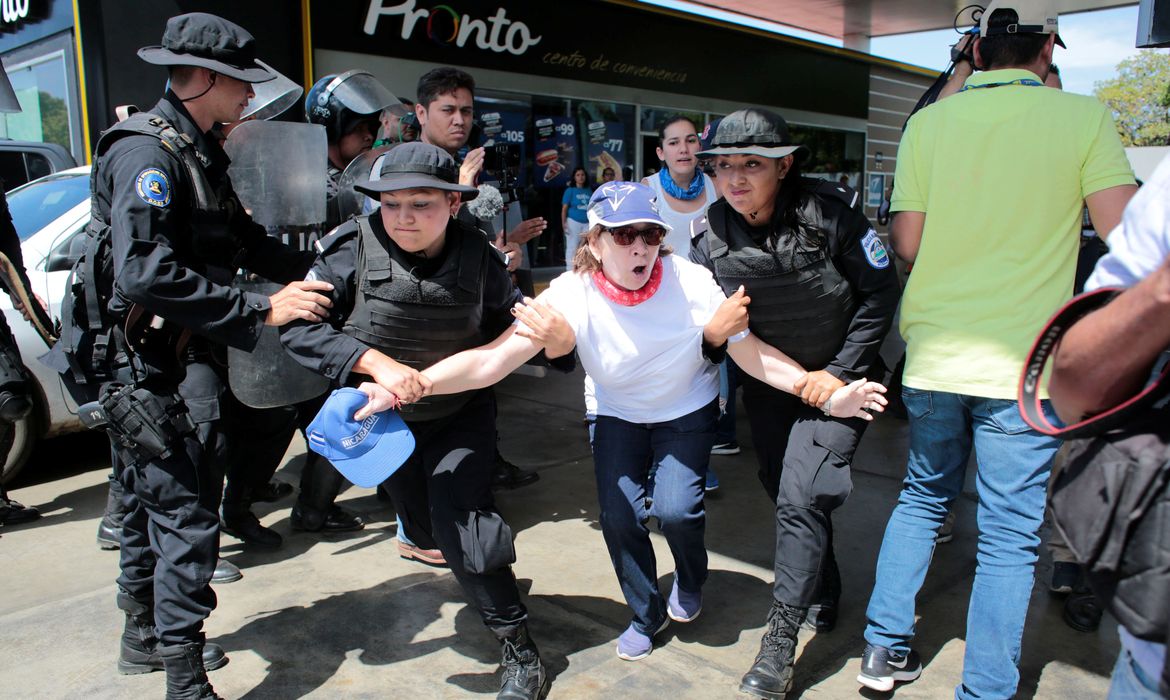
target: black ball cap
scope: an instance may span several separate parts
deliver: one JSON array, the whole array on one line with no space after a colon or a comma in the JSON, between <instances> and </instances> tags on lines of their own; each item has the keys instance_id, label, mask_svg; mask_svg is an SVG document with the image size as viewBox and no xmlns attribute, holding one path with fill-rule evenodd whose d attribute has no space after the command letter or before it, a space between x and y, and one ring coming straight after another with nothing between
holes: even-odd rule
<instances>
[{"instance_id":1,"label":"black ball cap","mask_svg":"<svg viewBox=\"0 0 1170 700\"><path fill-rule=\"evenodd\" d=\"M242 81L253 83L265 82L276 77L274 72L256 61L255 39L247 30L232 22L212 14L197 12L172 17L167 22L161 45L140 48L137 55L143 60L154 65L203 67Z\"/></svg>"}]
</instances>

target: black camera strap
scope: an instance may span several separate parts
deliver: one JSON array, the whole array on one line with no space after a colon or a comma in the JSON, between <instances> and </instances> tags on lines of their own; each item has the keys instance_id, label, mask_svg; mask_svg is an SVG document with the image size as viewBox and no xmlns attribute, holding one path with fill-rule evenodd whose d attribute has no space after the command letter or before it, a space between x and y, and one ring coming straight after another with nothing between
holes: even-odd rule
<instances>
[{"instance_id":1,"label":"black camera strap","mask_svg":"<svg viewBox=\"0 0 1170 700\"><path fill-rule=\"evenodd\" d=\"M1095 436L1122 425L1134 415L1150 406L1170 392L1170 363L1163 367L1157 378L1136 395L1108 410L1062 428L1053 425L1044 413L1039 393L1044 369L1058 342L1074 324L1089 314L1105 306L1124 290L1120 288L1103 288L1074 297L1052 317L1035 342L1026 359L1018 394L1021 415L1030 427L1042 434L1069 439Z\"/></svg>"}]
</instances>

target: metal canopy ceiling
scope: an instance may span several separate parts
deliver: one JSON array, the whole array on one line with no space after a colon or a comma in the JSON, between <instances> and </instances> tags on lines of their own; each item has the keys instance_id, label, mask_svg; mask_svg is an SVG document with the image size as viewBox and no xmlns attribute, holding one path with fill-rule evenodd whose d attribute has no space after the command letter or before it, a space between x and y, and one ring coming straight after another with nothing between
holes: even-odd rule
<instances>
[{"instance_id":1,"label":"metal canopy ceiling","mask_svg":"<svg viewBox=\"0 0 1170 700\"><path fill-rule=\"evenodd\" d=\"M794 27L841 39L849 35L872 37L948 28L952 27L957 13L974 0L692 0L695 4ZM1133 0L1057 0L1058 11L1063 14L1138 4ZM979 4L986 5L990 0L982 0Z\"/></svg>"}]
</instances>

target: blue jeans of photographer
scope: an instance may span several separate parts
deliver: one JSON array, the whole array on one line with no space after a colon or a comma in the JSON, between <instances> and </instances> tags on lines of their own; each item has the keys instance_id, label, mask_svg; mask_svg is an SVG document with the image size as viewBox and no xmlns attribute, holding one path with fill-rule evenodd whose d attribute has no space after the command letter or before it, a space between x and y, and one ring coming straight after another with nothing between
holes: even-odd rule
<instances>
[{"instance_id":1,"label":"blue jeans of photographer","mask_svg":"<svg viewBox=\"0 0 1170 700\"><path fill-rule=\"evenodd\" d=\"M971 450L977 452L978 540L977 563L968 612L962 682L955 690L955 698L1009 698L1016 692L1022 633L1032 588L1049 475L1060 440L1036 433L1023 421L1015 400L994 399L904 387L903 396L909 417L910 433L907 473L899 499L887 525L878 561L873 593L867 608L866 642L905 653L914 634L915 600L929 567L937 534L953 501L960 495Z\"/></svg>"},{"instance_id":2,"label":"blue jeans of photographer","mask_svg":"<svg viewBox=\"0 0 1170 700\"><path fill-rule=\"evenodd\" d=\"M700 409L672 420L657 423L639 424L600 414L590 428L603 535L624 596L633 613L633 623L638 631L651 637L667 619L666 602L658 587L656 562L648 525L651 517L655 517L672 553L679 588L688 592L699 592L709 573L705 539L704 482L718 414L716 400Z\"/></svg>"}]
</instances>

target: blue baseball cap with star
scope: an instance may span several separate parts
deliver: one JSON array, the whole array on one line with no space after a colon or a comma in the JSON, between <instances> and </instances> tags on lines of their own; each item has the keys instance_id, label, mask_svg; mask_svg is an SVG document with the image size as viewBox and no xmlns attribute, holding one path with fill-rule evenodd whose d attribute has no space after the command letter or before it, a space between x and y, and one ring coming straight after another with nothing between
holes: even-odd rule
<instances>
[{"instance_id":1,"label":"blue baseball cap with star","mask_svg":"<svg viewBox=\"0 0 1170 700\"><path fill-rule=\"evenodd\" d=\"M592 195L587 212L587 216L590 227L598 225L611 228L636 223L651 223L661 226L667 230L673 228L660 216L654 191L649 187L640 183L624 181L611 181L600 186Z\"/></svg>"}]
</instances>

